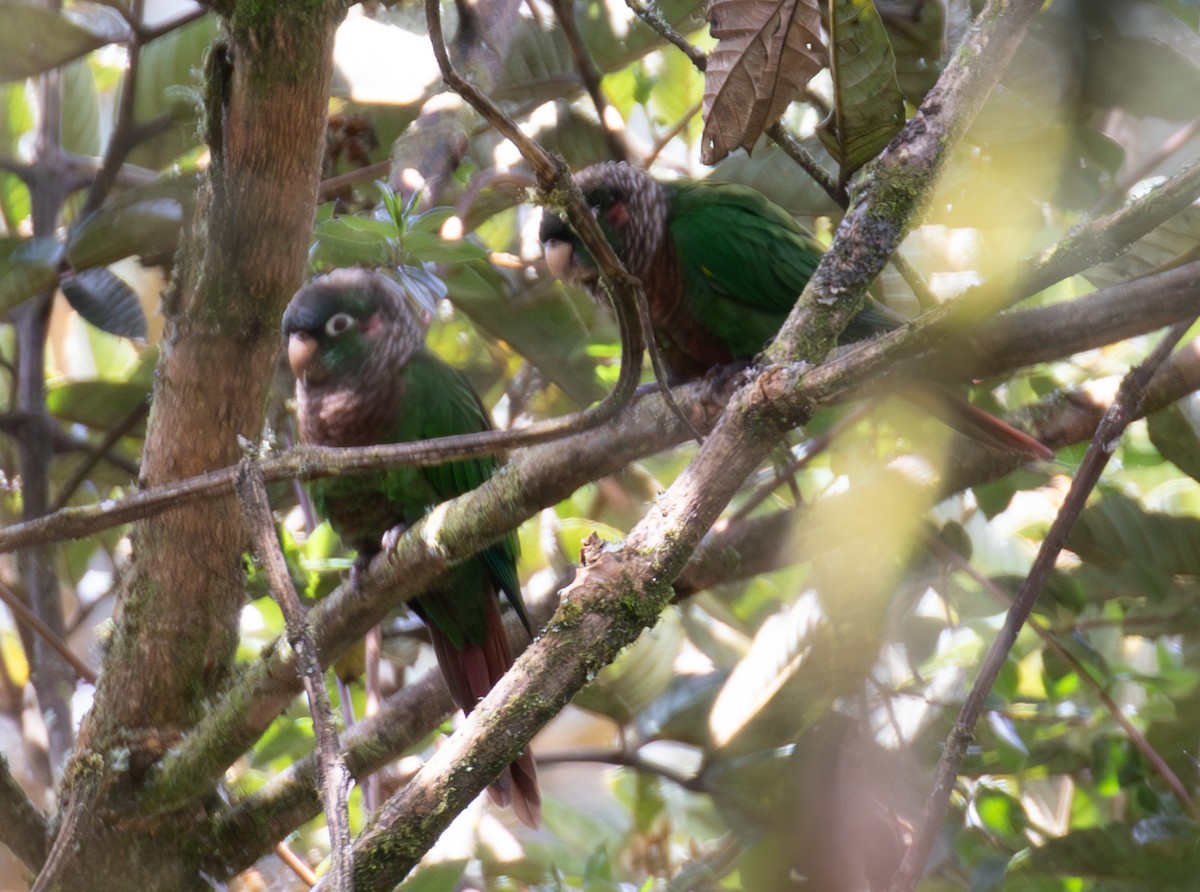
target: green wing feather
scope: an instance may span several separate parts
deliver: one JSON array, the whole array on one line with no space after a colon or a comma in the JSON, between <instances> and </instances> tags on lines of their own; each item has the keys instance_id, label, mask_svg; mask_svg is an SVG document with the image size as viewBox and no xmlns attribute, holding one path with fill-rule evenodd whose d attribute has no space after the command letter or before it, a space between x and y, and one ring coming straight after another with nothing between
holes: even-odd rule
<instances>
[{"instance_id":1,"label":"green wing feather","mask_svg":"<svg viewBox=\"0 0 1200 892\"><path fill-rule=\"evenodd\" d=\"M491 429L488 416L468 382L459 373L423 349L415 354L405 366L406 385L397 442L479 432ZM494 587L503 591L528 628L516 567L518 548L516 537L512 533L452 570L438 587L437 597L419 599L419 608L460 648L463 640L481 643L485 635L484 612L472 599L475 593L486 593L488 577ZM418 469L396 469L389 477L389 498L405 507L411 523L424 514L431 505L452 499L479 486L496 471L497 461L487 456Z\"/></svg>"},{"instance_id":2,"label":"green wing feather","mask_svg":"<svg viewBox=\"0 0 1200 892\"><path fill-rule=\"evenodd\" d=\"M821 248L787 213L754 190L738 185L679 181L667 185L671 198L669 227L684 278L684 295L690 313L736 356L748 358L756 354L777 331L821 259Z\"/></svg>"}]
</instances>

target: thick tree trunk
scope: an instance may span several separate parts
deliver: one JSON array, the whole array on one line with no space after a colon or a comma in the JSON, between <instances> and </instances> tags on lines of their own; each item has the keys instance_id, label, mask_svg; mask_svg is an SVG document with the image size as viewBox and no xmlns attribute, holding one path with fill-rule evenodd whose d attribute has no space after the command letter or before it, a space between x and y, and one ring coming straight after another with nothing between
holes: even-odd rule
<instances>
[{"instance_id":1,"label":"thick tree trunk","mask_svg":"<svg viewBox=\"0 0 1200 892\"><path fill-rule=\"evenodd\" d=\"M164 306L166 325L143 464L142 484L153 486L237 462L242 438L257 440L279 341L278 324L283 307L299 284L312 225L332 63L332 38L342 10L336 1L229 3L226 35L210 52L207 112L212 164L174 284ZM183 506L135 526L133 563L122 590L94 706L84 723L69 775L63 827L50 860L57 888L122 889L185 889L203 886L197 867L201 845L194 831L204 803L194 802L170 815L137 815L135 795L145 770L197 722L208 697L230 679L245 581L242 555L248 546L237 502L232 498Z\"/></svg>"}]
</instances>

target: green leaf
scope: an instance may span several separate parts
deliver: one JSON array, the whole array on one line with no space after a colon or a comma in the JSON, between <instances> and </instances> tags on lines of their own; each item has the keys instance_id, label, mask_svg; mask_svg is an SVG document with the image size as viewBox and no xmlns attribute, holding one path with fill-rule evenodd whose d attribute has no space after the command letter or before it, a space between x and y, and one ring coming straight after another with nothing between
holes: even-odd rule
<instances>
[{"instance_id":1,"label":"green leaf","mask_svg":"<svg viewBox=\"0 0 1200 892\"><path fill-rule=\"evenodd\" d=\"M68 262L77 270L110 264L129 256L139 256L149 260L173 254L184 219L191 213L198 183L195 177L174 177L160 179L118 195L75 225L68 236L66 248Z\"/></svg>"},{"instance_id":2,"label":"green leaf","mask_svg":"<svg viewBox=\"0 0 1200 892\"><path fill-rule=\"evenodd\" d=\"M1200 404L1197 395L1193 394L1161 410L1150 414L1147 418L1148 432L1153 444L1165 458L1193 479L1200 480L1200 440L1195 421Z\"/></svg>"},{"instance_id":3,"label":"green leaf","mask_svg":"<svg viewBox=\"0 0 1200 892\"><path fill-rule=\"evenodd\" d=\"M488 256L487 251L468 239L450 240L443 239L438 233L411 231L405 235L404 246L408 261L418 261L436 263L460 263L475 260L485 260Z\"/></svg>"},{"instance_id":4,"label":"green leaf","mask_svg":"<svg viewBox=\"0 0 1200 892\"><path fill-rule=\"evenodd\" d=\"M620 892L620 887L614 882L611 861L608 854L607 846L601 845L590 855L585 866L582 879L583 892Z\"/></svg>"},{"instance_id":5,"label":"green leaf","mask_svg":"<svg viewBox=\"0 0 1200 892\"><path fill-rule=\"evenodd\" d=\"M397 892L454 892L469 862L464 859L454 859L424 865L398 887Z\"/></svg>"},{"instance_id":6,"label":"green leaf","mask_svg":"<svg viewBox=\"0 0 1200 892\"><path fill-rule=\"evenodd\" d=\"M1189 27L1194 32L1200 30L1200 5L1193 0L1153 0L1156 4L1169 12Z\"/></svg>"},{"instance_id":7,"label":"green leaf","mask_svg":"<svg viewBox=\"0 0 1200 892\"><path fill-rule=\"evenodd\" d=\"M54 237L41 237L36 239L21 240L18 246L0 260L0 312L7 312L25 300L55 287L58 281L57 265L62 248Z\"/></svg>"},{"instance_id":8,"label":"green leaf","mask_svg":"<svg viewBox=\"0 0 1200 892\"><path fill-rule=\"evenodd\" d=\"M60 287L71 306L88 322L101 330L120 337L135 338L146 338L147 324L138 296L126 282L106 268L101 267L81 271L72 275L62 276Z\"/></svg>"},{"instance_id":9,"label":"green leaf","mask_svg":"<svg viewBox=\"0 0 1200 892\"><path fill-rule=\"evenodd\" d=\"M1122 889L1193 890L1200 867L1200 847L1195 846L1199 828L1185 818L1146 820L1135 824L1111 824L1105 827L1076 830L1061 837L1050 839L1030 852L1031 865L1037 870L1062 876L1085 876L1100 880L1124 881L1130 884L1117 887Z\"/></svg>"},{"instance_id":10,"label":"green leaf","mask_svg":"<svg viewBox=\"0 0 1200 892\"><path fill-rule=\"evenodd\" d=\"M909 0L880 0L876 4L896 60L897 81L909 103L918 105L940 75L946 59L946 13L944 0L918 0L915 4Z\"/></svg>"},{"instance_id":11,"label":"green leaf","mask_svg":"<svg viewBox=\"0 0 1200 892\"><path fill-rule=\"evenodd\" d=\"M397 256L398 234L393 221L347 215L325 220L317 224L314 231L314 240L308 256L309 265L315 272L324 272L330 269L355 266L386 267L395 265L401 259Z\"/></svg>"},{"instance_id":12,"label":"green leaf","mask_svg":"<svg viewBox=\"0 0 1200 892\"><path fill-rule=\"evenodd\" d=\"M1017 799L1002 791L991 787L982 787L976 795L973 802L976 812L984 826L996 834L1011 839L1019 837L1028 824L1028 819L1021 804Z\"/></svg>"},{"instance_id":13,"label":"green leaf","mask_svg":"<svg viewBox=\"0 0 1200 892\"><path fill-rule=\"evenodd\" d=\"M142 369L152 370L153 364L139 366L139 372L126 381L111 381L96 379L77 381L65 381L49 386L47 394L47 407L55 417L67 422L83 424L99 430L107 430L126 417L139 404L149 400L150 383L148 374L140 374Z\"/></svg>"},{"instance_id":14,"label":"green leaf","mask_svg":"<svg viewBox=\"0 0 1200 892\"><path fill-rule=\"evenodd\" d=\"M1169 575L1200 575L1200 518L1146 511L1141 505L1123 493L1112 491L1083 511L1068 541L1068 547L1086 560L1099 566L1114 569L1129 561L1148 572Z\"/></svg>"},{"instance_id":15,"label":"green leaf","mask_svg":"<svg viewBox=\"0 0 1200 892\"><path fill-rule=\"evenodd\" d=\"M140 51L133 117L141 125L166 117L175 122L166 131L138 145L130 154L129 162L158 171L200 143L195 124L200 86L198 72L202 70L204 55L217 33L217 18L212 15L206 15L151 42Z\"/></svg>"},{"instance_id":16,"label":"green leaf","mask_svg":"<svg viewBox=\"0 0 1200 892\"><path fill-rule=\"evenodd\" d=\"M407 228L408 232L437 233L446 221L458 214L457 209L452 207L435 207L416 215L407 220Z\"/></svg>"},{"instance_id":17,"label":"green leaf","mask_svg":"<svg viewBox=\"0 0 1200 892\"><path fill-rule=\"evenodd\" d=\"M123 37L118 34L97 32L77 22L70 13L58 13L46 7L29 3L0 0L0 21L4 21L0 33L0 82L31 77L77 59L98 48Z\"/></svg>"},{"instance_id":18,"label":"green leaf","mask_svg":"<svg viewBox=\"0 0 1200 892\"><path fill-rule=\"evenodd\" d=\"M0 85L0 153L15 160L20 157L19 140L34 127L34 117L23 82ZM16 232L20 224L28 218L31 210L29 191L25 183L15 173L3 172L0 176L0 210L6 230L10 234Z\"/></svg>"},{"instance_id":19,"label":"green leaf","mask_svg":"<svg viewBox=\"0 0 1200 892\"><path fill-rule=\"evenodd\" d=\"M834 97L833 109L818 131L821 140L840 165L842 182L846 182L853 173L878 154L903 125L905 116L904 99L897 82L895 59L880 17L871 0L834 0L829 21L829 51Z\"/></svg>"},{"instance_id":20,"label":"green leaf","mask_svg":"<svg viewBox=\"0 0 1200 892\"><path fill-rule=\"evenodd\" d=\"M96 82L91 67L86 59L81 59L64 66L62 70L62 147L68 151L84 155L99 155L101 146L99 99Z\"/></svg>"}]
</instances>

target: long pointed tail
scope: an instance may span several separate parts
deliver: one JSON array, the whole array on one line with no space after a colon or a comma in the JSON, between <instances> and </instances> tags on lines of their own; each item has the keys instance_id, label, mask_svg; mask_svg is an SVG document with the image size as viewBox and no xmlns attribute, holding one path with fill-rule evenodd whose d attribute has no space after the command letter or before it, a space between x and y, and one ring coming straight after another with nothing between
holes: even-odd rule
<instances>
[{"instance_id":1,"label":"long pointed tail","mask_svg":"<svg viewBox=\"0 0 1200 892\"><path fill-rule=\"evenodd\" d=\"M455 702L467 714L488 693L513 663L496 595L489 593L486 610L486 638L482 645L467 644L461 651L436 626L429 624L430 635L440 669ZM489 797L499 806L511 806L515 815L527 826L536 830L541 818L540 795L534 761L530 751L526 748L488 787Z\"/></svg>"},{"instance_id":2,"label":"long pointed tail","mask_svg":"<svg viewBox=\"0 0 1200 892\"><path fill-rule=\"evenodd\" d=\"M942 387L913 385L898 393L911 403L927 411L964 435L991 446L1025 455L1030 459L1051 460L1054 456L1053 451L1036 439Z\"/></svg>"}]
</instances>

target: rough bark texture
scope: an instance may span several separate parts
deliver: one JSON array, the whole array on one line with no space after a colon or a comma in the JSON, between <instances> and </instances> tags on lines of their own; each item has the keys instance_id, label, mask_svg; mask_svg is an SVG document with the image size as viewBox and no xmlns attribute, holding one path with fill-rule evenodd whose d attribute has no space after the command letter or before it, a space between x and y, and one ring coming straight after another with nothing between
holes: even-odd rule
<instances>
[{"instance_id":1,"label":"rough bark texture","mask_svg":"<svg viewBox=\"0 0 1200 892\"><path fill-rule=\"evenodd\" d=\"M164 303L166 324L140 483L153 486L231 464L240 457L239 437L257 439L278 342L278 317L300 281L311 228L324 135L333 35L341 10L330 0L306 2L245 2L231 6L225 38L212 49L208 73L208 135L213 161L172 292ZM124 809L147 769L199 719L205 699L229 680L243 595L245 533L236 501L229 498L174 509L133 528L134 560L122 591L94 707L82 728L63 824L72 833L60 836L50 860L59 873L51 888L80 888L83 877L92 889L200 889L199 852L182 844L201 804L194 801L172 814L130 821Z\"/></svg>"}]
</instances>

